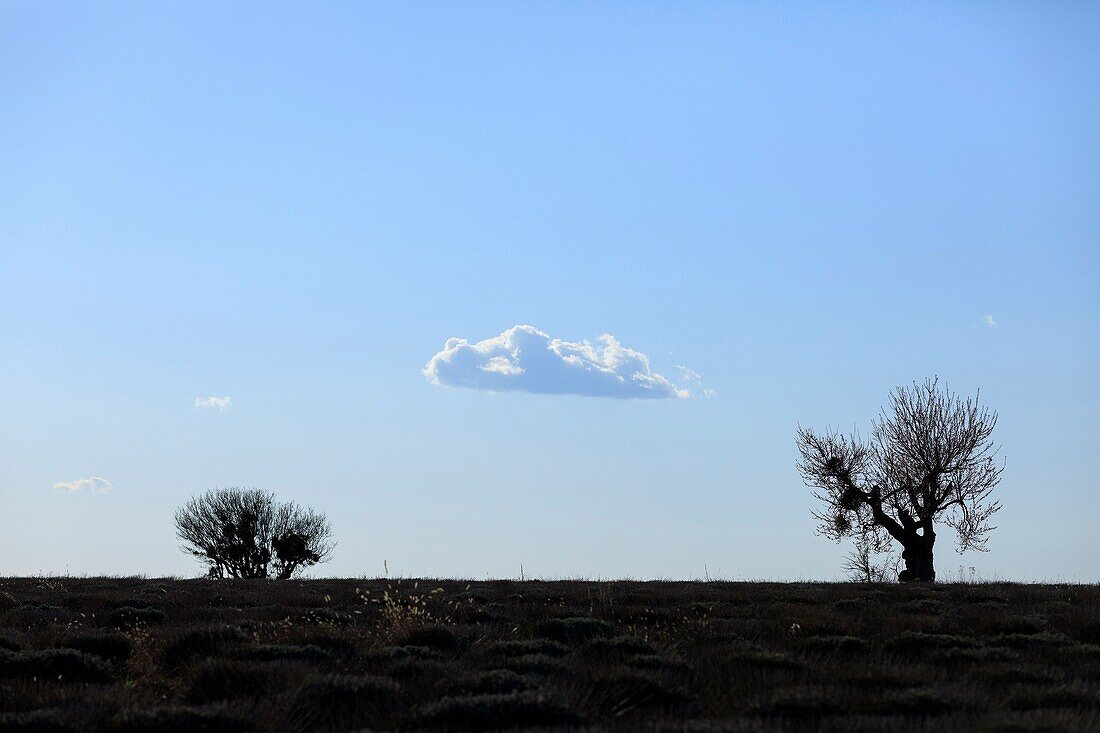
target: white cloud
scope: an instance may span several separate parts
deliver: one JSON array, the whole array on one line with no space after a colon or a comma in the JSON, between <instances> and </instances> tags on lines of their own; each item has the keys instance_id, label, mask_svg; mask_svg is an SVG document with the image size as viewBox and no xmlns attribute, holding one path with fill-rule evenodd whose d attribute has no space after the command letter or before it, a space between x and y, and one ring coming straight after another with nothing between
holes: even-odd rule
<instances>
[{"instance_id":1,"label":"white cloud","mask_svg":"<svg viewBox=\"0 0 1100 733\"><path fill-rule=\"evenodd\" d=\"M703 387L702 376L697 372L683 365L676 365L676 367L681 373L680 382L694 385L695 390L694 394L707 398L713 397L716 393L715 389Z\"/></svg>"},{"instance_id":2,"label":"white cloud","mask_svg":"<svg viewBox=\"0 0 1100 733\"><path fill-rule=\"evenodd\" d=\"M992 329L998 328L998 324L992 315L988 314L983 318L983 323L988 327Z\"/></svg>"},{"instance_id":3,"label":"white cloud","mask_svg":"<svg viewBox=\"0 0 1100 733\"><path fill-rule=\"evenodd\" d=\"M107 479L99 477L88 477L70 481L57 482L52 485L54 489L72 492L85 491L91 493L107 493L113 491L114 487Z\"/></svg>"},{"instance_id":4,"label":"white cloud","mask_svg":"<svg viewBox=\"0 0 1100 733\"><path fill-rule=\"evenodd\" d=\"M221 397L212 396L204 398L196 397L194 404L194 409L200 409L209 408L216 409L223 412L229 408L231 400L229 396Z\"/></svg>"},{"instance_id":5,"label":"white cloud","mask_svg":"<svg viewBox=\"0 0 1100 733\"><path fill-rule=\"evenodd\" d=\"M432 384L463 387L488 391L521 391L546 394L568 394L622 398L682 398L691 396L689 390L679 388L663 376L652 371L646 354L622 346L612 335L604 334L593 344L587 341L569 342L554 338L530 325L516 325L498 336L474 343L460 338L448 338L442 350L432 357L423 370L425 376Z\"/></svg>"},{"instance_id":6,"label":"white cloud","mask_svg":"<svg viewBox=\"0 0 1100 733\"><path fill-rule=\"evenodd\" d=\"M701 375L697 372L683 365L676 365L676 367L681 373L681 381L690 382L697 385L701 385Z\"/></svg>"}]
</instances>

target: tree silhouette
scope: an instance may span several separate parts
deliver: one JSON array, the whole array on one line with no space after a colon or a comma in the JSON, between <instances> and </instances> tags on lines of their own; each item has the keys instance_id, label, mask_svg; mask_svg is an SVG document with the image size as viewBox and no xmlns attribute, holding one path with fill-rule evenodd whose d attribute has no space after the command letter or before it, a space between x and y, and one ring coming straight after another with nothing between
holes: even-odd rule
<instances>
[{"instance_id":1,"label":"tree silhouette","mask_svg":"<svg viewBox=\"0 0 1100 733\"><path fill-rule=\"evenodd\" d=\"M208 565L210 577L288 579L300 570L328 559L334 547L327 517L308 508L303 508L292 502L278 503L274 494L263 490L232 487L212 490L193 498L176 512L175 521L178 538L183 542L182 549Z\"/></svg>"},{"instance_id":2,"label":"tree silhouette","mask_svg":"<svg viewBox=\"0 0 1100 733\"><path fill-rule=\"evenodd\" d=\"M888 550L891 539L901 544L905 569L898 574L900 582L935 580L933 553L938 521L956 529L959 553L968 550L984 551L992 528L988 520L1001 506L990 498L1004 468L994 462L998 450L990 441L998 416L979 406L977 396L963 400L938 386L938 378L895 389L874 424L870 441L829 430L820 435L807 428L798 427L799 472L825 507L814 512L821 534L836 540L854 536L858 547L880 552Z\"/></svg>"}]
</instances>

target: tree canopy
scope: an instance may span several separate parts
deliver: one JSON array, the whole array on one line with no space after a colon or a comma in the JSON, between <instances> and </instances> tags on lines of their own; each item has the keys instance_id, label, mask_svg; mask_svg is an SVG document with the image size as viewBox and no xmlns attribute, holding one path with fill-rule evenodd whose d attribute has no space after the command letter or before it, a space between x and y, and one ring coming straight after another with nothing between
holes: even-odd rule
<instances>
[{"instance_id":1,"label":"tree canopy","mask_svg":"<svg viewBox=\"0 0 1100 733\"><path fill-rule=\"evenodd\" d=\"M941 522L956 530L959 551L973 550L984 551L991 531L990 519L1001 506L991 497L1005 467L995 461L998 451L991 439L998 415L979 405L979 397L962 399L940 386L936 378L895 389L873 425L870 440L829 430L819 433L810 428L798 427L799 472L822 506L814 512L821 534L836 540L852 536L860 546L884 552L893 540L902 545L906 569L901 575L901 580L935 580L932 556L936 524Z\"/></svg>"},{"instance_id":2,"label":"tree canopy","mask_svg":"<svg viewBox=\"0 0 1100 733\"><path fill-rule=\"evenodd\" d=\"M193 498L176 512L175 522L182 549L207 564L211 577L288 579L303 569L328 559L335 545L331 538L331 526L324 515L291 502L279 503L274 493L257 489L231 487L209 491Z\"/></svg>"}]
</instances>

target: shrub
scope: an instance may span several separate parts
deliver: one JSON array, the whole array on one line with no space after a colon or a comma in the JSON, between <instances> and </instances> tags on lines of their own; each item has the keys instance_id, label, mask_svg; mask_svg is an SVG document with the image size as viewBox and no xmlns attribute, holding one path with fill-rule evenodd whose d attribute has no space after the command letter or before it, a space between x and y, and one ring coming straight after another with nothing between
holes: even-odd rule
<instances>
[{"instance_id":1,"label":"shrub","mask_svg":"<svg viewBox=\"0 0 1100 733\"><path fill-rule=\"evenodd\" d=\"M601 656L622 657L638 655L650 655L657 654L657 650L647 642L640 638L629 636L618 636L610 638L597 638L590 641L585 647L585 651Z\"/></svg>"},{"instance_id":2,"label":"shrub","mask_svg":"<svg viewBox=\"0 0 1100 733\"><path fill-rule=\"evenodd\" d=\"M530 690L534 686L530 680L510 670L495 669L461 677L447 684L444 689L453 695L495 694L518 692Z\"/></svg>"},{"instance_id":3,"label":"shrub","mask_svg":"<svg viewBox=\"0 0 1100 733\"><path fill-rule=\"evenodd\" d=\"M980 729L984 733L1063 733L1067 730L1071 730L1070 726L1056 719L1048 721L1037 720L1030 716L1022 716L1018 719L1007 719L998 721Z\"/></svg>"},{"instance_id":4,"label":"shrub","mask_svg":"<svg viewBox=\"0 0 1100 733\"><path fill-rule=\"evenodd\" d=\"M1096 659L1100 660L1100 645L1085 643L1079 643L1065 651L1082 657Z\"/></svg>"},{"instance_id":5,"label":"shrub","mask_svg":"<svg viewBox=\"0 0 1100 733\"><path fill-rule=\"evenodd\" d=\"M943 613L945 608L944 604L940 599L926 598L922 598L902 603L897 606L898 611L919 615L937 615Z\"/></svg>"},{"instance_id":6,"label":"shrub","mask_svg":"<svg viewBox=\"0 0 1100 733\"><path fill-rule=\"evenodd\" d=\"M292 728L302 730L350 729L368 722L374 725L395 713L400 707L399 686L391 680L382 677L366 676L328 675L309 678L292 696L288 716Z\"/></svg>"},{"instance_id":7,"label":"shrub","mask_svg":"<svg viewBox=\"0 0 1100 733\"><path fill-rule=\"evenodd\" d=\"M862 651L866 649L867 643L864 639L847 635L824 635L820 636L808 637L802 643L803 648L810 652L829 653L853 653Z\"/></svg>"},{"instance_id":8,"label":"shrub","mask_svg":"<svg viewBox=\"0 0 1100 733\"><path fill-rule=\"evenodd\" d=\"M1091 644L1100 644L1100 620L1093 620L1085 623L1078 629L1075 635L1080 642Z\"/></svg>"},{"instance_id":9,"label":"shrub","mask_svg":"<svg viewBox=\"0 0 1100 733\"><path fill-rule=\"evenodd\" d=\"M658 654L640 654L625 658L622 663L629 667L638 669L651 670L682 670L687 668L682 662L670 660Z\"/></svg>"},{"instance_id":10,"label":"shrub","mask_svg":"<svg viewBox=\"0 0 1100 733\"><path fill-rule=\"evenodd\" d=\"M665 707L686 702L690 698L680 690L670 687L654 678L636 671L617 671L608 675L585 680L586 688L584 708L595 716L603 718L618 718L640 708L655 707Z\"/></svg>"},{"instance_id":11,"label":"shrub","mask_svg":"<svg viewBox=\"0 0 1100 733\"><path fill-rule=\"evenodd\" d=\"M232 715L225 711L176 706L166 706L149 708L126 710L116 716L110 729L114 733L251 733L258 730L255 725L244 719Z\"/></svg>"},{"instance_id":12,"label":"shrub","mask_svg":"<svg viewBox=\"0 0 1100 733\"><path fill-rule=\"evenodd\" d=\"M331 526L324 515L291 502L277 503L273 492L233 487L213 490L193 498L176 512L175 520L178 538L184 543L182 549L206 565L211 578L264 578L289 579L302 569L327 560L335 546L331 539Z\"/></svg>"},{"instance_id":13,"label":"shrub","mask_svg":"<svg viewBox=\"0 0 1100 733\"><path fill-rule=\"evenodd\" d=\"M892 671L877 670L860 667L855 674L844 676L843 682L846 687L858 691L861 697L869 693L876 694L885 691L904 691L914 687L918 678L904 674L896 674Z\"/></svg>"},{"instance_id":14,"label":"shrub","mask_svg":"<svg viewBox=\"0 0 1100 733\"><path fill-rule=\"evenodd\" d=\"M1017 684L1028 685L1047 685L1053 683L1055 678L1049 671L1016 665L1003 667L988 667L980 670L979 672L983 678L997 685L1013 685Z\"/></svg>"},{"instance_id":15,"label":"shrub","mask_svg":"<svg viewBox=\"0 0 1100 733\"><path fill-rule=\"evenodd\" d=\"M832 604L834 609L847 616L856 613L862 612L866 610L870 604L866 599L860 598L844 598L836 601Z\"/></svg>"},{"instance_id":16,"label":"shrub","mask_svg":"<svg viewBox=\"0 0 1100 733\"><path fill-rule=\"evenodd\" d=\"M14 713L0 713L0 732L5 733L75 733L79 728L66 717L63 712L55 709L43 709L31 711Z\"/></svg>"},{"instance_id":17,"label":"shrub","mask_svg":"<svg viewBox=\"0 0 1100 733\"><path fill-rule=\"evenodd\" d=\"M461 641L454 631L446 627L440 626L428 626L410 630L398 638L397 645L404 646L424 647L447 652L459 650L462 646Z\"/></svg>"},{"instance_id":18,"label":"shrub","mask_svg":"<svg viewBox=\"0 0 1100 733\"><path fill-rule=\"evenodd\" d=\"M297 620L307 623L330 626L341 626L351 624L354 620L353 615L345 611L332 608L313 608L301 614Z\"/></svg>"},{"instance_id":19,"label":"shrub","mask_svg":"<svg viewBox=\"0 0 1100 733\"><path fill-rule=\"evenodd\" d=\"M237 659L260 662L293 661L320 663L332 661L332 655L327 651L315 645L300 645L266 644L244 648L234 655Z\"/></svg>"},{"instance_id":20,"label":"shrub","mask_svg":"<svg viewBox=\"0 0 1100 733\"><path fill-rule=\"evenodd\" d=\"M754 649L741 649L733 652L729 657L729 661L736 665L759 669L795 671L803 669L803 663L781 652L768 650Z\"/></svg>"},{"instance_id":21,"label":"shrub","mask_svg":"<svg viewBox=\"0 0 1100 733\"><path fill-rule=\"evenodd\" d=\"M998 619L990 624L990 630L999 634L1009 634L1032 635L1039 634L1044 631L1045 625L1040 619L1026 617L1022 618L1012 618Z\"/></svg>"},{"instance_id":22,"label":"shrub","mask_svg":"<svg viewBox=\"0 0 1100 733\"><path fill-rule=\"evenodd\" d=\"M768 716L781 716L785 718L800 720L805 720L835 715L845 712L844 708L831 696L817 691L810 690L788 689L775 694L771 699L752 708L752 712L759 715Z\"/></svg>"},{"instance_id":23,"label":"shrub","mask_svg":"<svg viewBox=\"0 0 1100 733\"><path fill-rule=\"evenodd\" d=\"M714 602L693 602L688 608L688 613L692 618L701 619L711 615L718 609L718 604Z\"/></svg>"},{"instance_id":24,"label":"shrub","mask_svg":"<svg viewBox=\"0 0 1100 733\"><path fill-rule=\"evenodd\" d=\"M905 715L923 717L942 715L962 710L966 707L960 701L933 690L917 689L910 689L893 692L886 696L883 712L894 715Z\"/></svg>"},{"instance_id":25,"label":"shrub","mask_svg":"<svg viewBox=\"0 0 1100 733\"><path fill-rule=\"evenodd\" d=\"M574 643L600 637L608 637L613 635L614 627L610 624L602 620L588 617L570 617L572 618L554 619L540 624L537 630L537 635L546 638L565 643Z\"/></svg>"},{"instance_id":26,"label":"shrub","mask_svg":"<svg viewBox=\"0 0 1100 733\"><path fill-rule=\"evenodd\" d=\"M928 656L930 661L950 667L972 665L985 665L996 662L1010 662L1016 660L1019 655L1007 648L979 646L975 648L948 648L932 650Z\"/></svg>"},{"instance_id":27,"label":"shrub","mask_svg":"<svg viewBox=\"0 0 1100 733\"><path fill-rule=\"evenodd\" d=\"M495 620L493 614L483 609L474 607L465 607L459 611L458 618L465 623L473 624L477 625L490 623Z\"/></svg>"},{"instance_id":28,"label":"shrub","mask_svg":"<svg viewBox=\"0 0 1100 733\"><path fill-rule=\"evenodd\" d=\"M509 657L525 656L535 654L557 657L564 656L569 653L569 648L558 642L546 639L499 641L492 644L487 648L490 653L498 656Z\"/></svg>"},{"instance_id":29,"label":"shrub","mask_svg":"<svg viewBox=\"0 0 1100 733\"><path fill-rule=\"evenodd\" d=\"M313 634L305 636L301 640L302 645L315 646L327 652L334 657L351 657L356 653L357 648L354 642L347 637L323 634Z\"/></svg>"},{"instance_id":30,"label":"shrub","mask_svg":"<svg viewBox=\"0 0 1100 733\"><path fill-rule=\"evenodd\" d=\"M165 617L164 611L150 607L143 607L123 606L114 610L108 617L108 624L121 628L131 628L141 625L151 625L163 623Z\"/></svg>"},{"instance_id":31,"label":"shrub","mask_svg":"<svg viewBox=\"0 0 1100 733\"><path fill-rule=\"evenodd\" d=\"M0 677L15 677L47 679L57 679L61 681L104 682L110 679L111 671L106 662L94 656L70 649L47 649L15 652L0 652Z\"/></svg>"},{"instance_id":32,"label":"shrub","mask_svg":"<svg viewBox=\"0 0 1100 733\"><path fill-rule=\"evenodd\" d=\"M523 674L553 674L563 672L568 669L564 662L557 658L542 654L530 654L516 657L509 657L501 660L492 666L497 669L504 669Z\"/></svg>"},{"instance_id":33,"label":"shrub","mask_svg":"<svg viewBox=\"0 0 1100 733\"><path fill-rule=\"evenodd\" d=\"M26 629L39 628L46 626L78 622L80 618L79 614L71 610L46 604L30 603L11 610L5 614L4 623L8 628L22 628Z\"/></svg>"},{"instance_id":34,"label":"shrub","mask_svg":"<svg viewBox=\"0 0 1100 733\"><path fill-rule=\"evenodd\" d=\"M574 712L535 693L519 692L506 694L489 694L445 697L420 709L417 717L417 727L436 727L474 731L531 726L559 726L580 724L582 720Z\"/></svg>"},{"instance_id":35,"label":"shrub","mask_svg":"<svg viewBox=\"0 0 1100 733\"><path fill-rule=\"evenodd\" d=\"M187 683L186 702L194 704L201 704L259 696L265 693L271 685L273 676L268 665L250 663L220 659L210 659L204 661L191 671Z\"/></svg>"},{"instance_id":36,"label":"shrub","mask_svg":"<svg viewBox=\"0 0 1100 733\"><path fill-rule=\"evenodd\" d=\"M374 659L387 660L403 660L407 659L430 660L440 659L440 653L434 649L424 646L388 646L380 648L371 655Z\"/></svg>"},{"instance_id":37,"label":"shrub","mask_svg":"<svg viewBox=\"0 0 1100 733\"><path fill-rule=\"evenodd\" d=\"M955 649L972 649L981 646L980 642L970 637L909 631L911 632L904 632L890 641L886 645L888 649L896 652L910 654L918 654L932 650Z\"/></svg>"},{"instance_id":38,"label":"shrub","mask_svg":"<svg viewBox=\"0 0 1100 733\"><path fill-rule=\"evenodd\" d=\"M1100 709L1100 697L1083 690L1067 686L1061 686L1047 689L1023 689L1018 691L1010 696L1008 703L1010 709L1022 711L1036 709L1055 708Z\"/></svg>"},{"instance_id":39,"label":"shrub","mask_svg":"<svg viewBox=\"0 0 1100 733\"><path fill-rule=\"evenodd\" d=\"M1057 633L1042 632L1031 634L1015 633L1002 635L994 637L988 642L992 645L1014 649L1018 649L1035 646L1042 647L1062 647L1074 645L1075 641L1063 634Z\"/></svg>"},{"instance_id":40,"label":"shrub","mask_svg":"<svg viewBox=\"0 0 1100 733\"><path fill-rule=\"evenodd\" d=\"M246 638L240 630L232 627L193 628L174 637L161 649L161 665L168 670L174 670L190 660L200 656L208 656L221 651L229 645L242 642Z\"/></svg>"},{"instance_id":41,"label":"shrub","mask_svg":"<svg viewBox=\"0 0 1100 733\"><path fill-rule=\"evenodd\" d=\"M773 733L775 728L753 720L742 721L691 720L679 722L657 722L650 728L644 729L649 733Z\"/></svg>"},{"instance_id":42,"label":"shrub","mask_svg":"<svg viewBox=\"0 0 1100 733\"><path fill-rule=\"evenodd\" d=\"M411 659L396 660L382 671L386 677L401 681L415 681L427 678L441 678L452 676L455 671L452 665L439 660L427 659Z\"/></svg>"},{"instance_id":43,"label":"shrub","mask_svg":"<svg viewBox=\"0 0 1100 733\"><path fill-rule=\"evenodd\" d=\"M133 644L129 638L120 634L105 633L107 634L93 634L68 637L56 645L61 648L71 649L97 656L112 662L118 662L126 659L131 655Z\"/></svg>"}]
</instances>

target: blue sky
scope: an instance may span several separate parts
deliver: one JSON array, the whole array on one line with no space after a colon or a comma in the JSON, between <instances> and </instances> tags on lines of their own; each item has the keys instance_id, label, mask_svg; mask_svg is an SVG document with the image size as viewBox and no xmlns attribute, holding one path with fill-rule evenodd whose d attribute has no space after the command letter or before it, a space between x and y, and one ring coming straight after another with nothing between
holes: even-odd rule
<instances>
[{"instance_id":1,"label":"blue sky","mask_svg":"<svg viewBox=\"0 0 1100 733\"><path fill-rule=\"evenodd\" d=\"M974 565L985 578L1096 580L1100 334L1100 6L1080 3L806 4L762 3L287 4L7 2L0 9L0 573L197 573L176 545L171 512L196 491L232 484L259 486L330 513L340 546L322 573L436 575L583 577L671 577L834 578L846 548L814 535L810 496L794 468L796 424L866 428L893 386L936 374L954 390L981 394L1002 415L998 435L1007 463L990 553L955 556L945 529L937 560L941 575ZM690 398L634 399L457 388L431 382L422 371L451 338L477 343L524 323L563 343L600 345L606 333ZM685 382L679 364L702 376Z\"/></svg>"}]
</instances>

